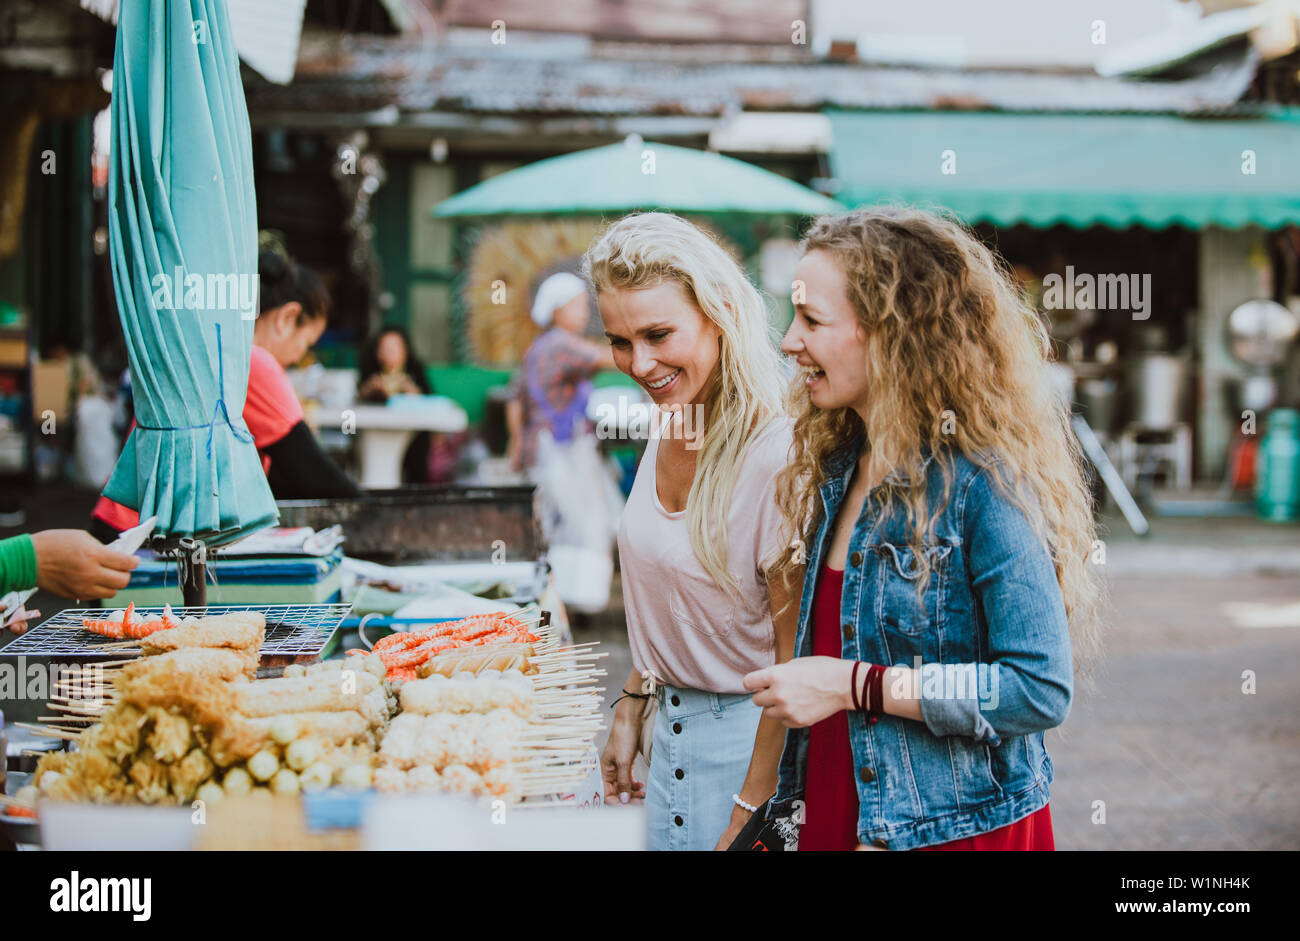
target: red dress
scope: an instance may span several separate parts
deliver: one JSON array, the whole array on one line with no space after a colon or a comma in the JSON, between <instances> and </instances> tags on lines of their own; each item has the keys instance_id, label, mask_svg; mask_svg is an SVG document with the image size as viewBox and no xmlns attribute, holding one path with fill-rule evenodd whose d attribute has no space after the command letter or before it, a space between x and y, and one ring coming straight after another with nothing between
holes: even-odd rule
<instances>
[{"instance_id":1,"label":"red dress","mask_svg":"<svg viewBox=\"0 0 1300 941\"><path fill-rule=\"evenodd\" d=\"M858 844L857 828L859 807L848 731L847 712L841 711L811 726L809 733L805 794L805 821L800 830L798 846L799 851L854 850ZM1049 806L1045 806L1033 814L990 832L945 843L918 848L918 851L1001 850L1054 850ZM844 573L824 565L816 584L811 614L814 656L842 657L840 610Z\"/></svg>"}]
</instances>

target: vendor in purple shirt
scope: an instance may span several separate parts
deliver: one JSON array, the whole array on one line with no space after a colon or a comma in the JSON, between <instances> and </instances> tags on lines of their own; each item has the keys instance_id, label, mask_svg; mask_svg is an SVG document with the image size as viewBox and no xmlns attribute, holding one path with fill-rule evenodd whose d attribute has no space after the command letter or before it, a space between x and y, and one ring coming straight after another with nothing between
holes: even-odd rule
<instances>
[{"instance_id":1,"label":"vendor in purple shirt","mask_svg":"<svg viewBox=\"0 0 1300 941\"><path fill-rule=\"evenodd\" d=\"M543 331L529 347L511 384L507 413L510 441L507 453L514 470L528 470L536 464L538 434L545 428L558 444L571 441L576 434L590 434L585 413L591 390L591 375L603 369L614 369L611 349L584 337L592 312L587 284L575 275L563 272L552 275L539 286L531 312L533 320Z\"/></svg>"}]
</instances>

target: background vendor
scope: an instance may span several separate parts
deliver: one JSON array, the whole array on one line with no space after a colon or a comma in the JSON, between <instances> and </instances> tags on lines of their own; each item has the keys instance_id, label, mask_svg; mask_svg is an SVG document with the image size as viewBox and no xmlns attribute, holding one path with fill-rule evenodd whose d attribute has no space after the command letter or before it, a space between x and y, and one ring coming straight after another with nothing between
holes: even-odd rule
<instances>
[{"instance_id":1,"label":"background vendor","mask_svg":"<svg viewBox=\"0 0 1300 941\"><path fill-rule=\"evenodd\" d=\"M615 368L611 349L584 337L592 311L587 283L574 274L562 272L551 275L539 285L531 312L532 319L543 332L531 343L511 384L506 414L510 438L507 454L514 470L526 470L536 465L538 433L545 428L556 441L564 442L585 431L586 409L591 389L589 381L596 372Z\"/></svg>"},{"instance_id":2,"label":"background vendor","mask_svg":"<svg viewBox=\"0 0 1300 941\"><path fill-rule=\"evenodd\" d=\"M259 256L259 314L255 326L243 419L257 448L275 499L319 499L359 495L359 489L322 449L305 420L302 407L285 369L299 361L320 337L328 323L331 301L318 275L277 251L263 250ZM137 512L101 496L92 514L92 532L107 539L139 522Z\"/></svg>"},{"instance_id":3,"label":"background vendor","mask_svg":"<svg viewBox=\"0 0 1300 941\"><path fill-rule=\"evenodd\" d=\"M360 401L387 404L391 397L401 395L429 395L434 393L424 365L412 351L409 336L403 328L389 325L383 328L368 342L360 357L359 370L360 380L357 396ZM430 454L434 439L430 432L419 432L414 437L404 453L401 478L404 483L424 483L430 481Z\"/></svg>"}]
</instances>

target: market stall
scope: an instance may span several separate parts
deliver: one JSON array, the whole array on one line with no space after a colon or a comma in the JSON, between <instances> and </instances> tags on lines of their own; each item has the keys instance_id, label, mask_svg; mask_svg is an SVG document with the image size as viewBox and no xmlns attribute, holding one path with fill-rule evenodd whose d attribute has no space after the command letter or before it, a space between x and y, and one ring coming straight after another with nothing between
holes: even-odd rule
<instances>
[{"instance_id":1,"label":"market stall","mask_svg":"<svg viewBox=\"0 0 1300 941\"><path fill-rule=\"evenodd\" d=\"M320 662L317 656L339 627L346 605L282 606L63 612L21 638L23 651L74 657L81 662L60 674L49 697L47 716L19 727L67 742L67 748L40 754L34 771L13 781L0 820L15 842L44 838L32 821L53 813L57 845L65 845L67 813L85 819L85 805L149 806L165 813L143 821L167 828L166 807L208 810L222 803L327 793L354 808L389 794L436 794L461 798L456 813L472 812L475 800L492 806L597 804L601 796L594 764L594 740L601 727L598 660L604 655L588 645L563 645L551 630L547 613L534 608L514 615L488 614L443 621L386 636L371 650ZM247 848L247 815L226 810L223 827L203 830L209 845Z\"/></svg>"},{"instance_id":2,"label":"market stall","mask_svg":"<svg viewBox=\"0 0 1300 941\"><path fill-rule=\"evenodd\" d=\"M0 823L12 841L58 848L200 845L245 849L262 829L264 801L293 818L324 797L353 808L394 795L440 795L461 816L483 803L506 806L598 803L593 742L600 728L599 651L570 644L562 608L549 601L543 554L532 520L530 489L397 496L373 493L355 502L289 507L283 530L243 414L253 320L243 285L256 275L256 221L249 126L226 6L217 0L122 6L114 62L109 242L114 287L130 358L137 422L104 493L146 520L129 548L145 556L128 588L105 609L64 609L3 648L2 657L50 676L37 721L10 723L31 766L4 781ZM224 804L205 828L177 827L179 812L197 821ZM440 561L441 569L387 565L397 561ZM223 604L207 604L213 578Z\"/></svg>"}]
</instances>

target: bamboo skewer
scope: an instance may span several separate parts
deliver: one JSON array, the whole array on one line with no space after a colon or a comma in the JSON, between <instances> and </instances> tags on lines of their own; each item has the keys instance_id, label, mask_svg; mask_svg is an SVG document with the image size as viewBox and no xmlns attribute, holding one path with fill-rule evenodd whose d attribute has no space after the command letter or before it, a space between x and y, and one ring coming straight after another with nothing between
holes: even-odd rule
<instances>
[{"instance_id":1,"label":"bamboo skewer","mask_svg":"<svg viewBox=\"0 0 1300 941\"><path fill-rule=\"evenodd\" d=\"M80 674L73 676L60 677L56 681L56 686L67 686L78 687L100 685L110 685L114 680L107 676L107 671L99 671L95 673Z\"/></svg>"},{"instance_id":2,"label":"bamboo skewer","mask_svg":"<svg viewBox=\"0 0 1300 941\"><path fill-rule=\"evenodd\" d=\"M50 698L49 705L64 705L76 708L84 706L87 703L98 701L102 701L103 696L90 696L74 697L68 696L58 693L51 693Z\"/></svg>"},{"instance_id":3,"label":"bamboo skewer","mask_svg":"<svg viewBox=\"0 0 1300 941\"><path fill-rule=\"evenodd\" d=\"M132 647L139 647L145 638L135 638L94 645L87 650L88 653L107 650L115 650Z\"/></svg>"},{"instance_id":4,"label":"bamboo skewer","mask_svg":"<svg viewBox=\"0 0 1300 941\"><path fill-rule=\"evenodd\" d=\"M115 676L110 676L107 671L60 677L56 680L55 687L83 688L99 686L112 686L115 680Z\"/></svg>"},{"instance_id":5,"label":"bamboo skewer","mask_svg":"<svg viewBox=\"0 0 1300 941\"><path fill-rule=\"evenodd\" d=\"M16 727L37 732L45 737L62 738L69 740L75 740L80 737L80 733L66 733L60 730L37 724L20 722L13 725Z\"/></svg>"},{"instance_id":6,"label":"bamboo skewer","mask_svg":"<svg viewBox=\"0 0 1300 941\"><path fill-rule=\"evenodd\" d=\"M61 694L51 694L49 701L73 705L96 703L101 704L106 707L116 701L116 696L110 691L105 689L90 691L81 691L83 695L73 696L68 696Z\"/></svg>"}]
</instances>

